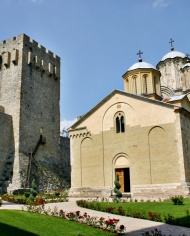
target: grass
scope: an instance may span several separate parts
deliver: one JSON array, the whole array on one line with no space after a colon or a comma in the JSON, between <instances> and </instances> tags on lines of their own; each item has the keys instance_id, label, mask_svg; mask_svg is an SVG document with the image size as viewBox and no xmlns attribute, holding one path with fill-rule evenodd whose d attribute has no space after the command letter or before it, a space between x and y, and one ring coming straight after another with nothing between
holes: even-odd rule
<instances>
[{"instance_id":1,"label":"grass","mask_svg":"<svg viewBox=\"0 0 190 236\"><path fill-rule=\"evenodd\" d=\"M190 214L190 198L185 198L184 200L184 204L182 205L174 205L171 201L159 202L134 202L116 203L108 203L104 202L100 203L102 206L109 207L109 206L117 208L120 206L122 206L125 211L126 211L126 213L129 208L135 211L142 211L147 213L149 212L158 213L164 216L165 215L170 214L177 218L179 218L187 216L187 212L188 210Z\"/></svg>"},{"instance_id":2,"label":"grass","mask_svg":"<svg viewBox=\"0 0 190 236\"><path fill-rule=\"evenodd\" d=\"M66 236L94 236L98 235L103 236L108 236L115 235L108 232L99 230L86 225L71 221L50 216L42 215L34 213L22 211L14 210L0 210L0 235L13 236L17 235L22 236L61 236L59 235Z\"/></svg>"},{"instance_id":3,"label":"grass","mask_svg":"<svg viewBox=\"0 0 190 236\"><path fill-rule=\"evenodd\" d=\"M190 198L185 198L184 200L184 204L182 205L175 205L171 202L173 201L155 202L124 202L120 203L110 202L87 202L87 205L79 205L81 206L96 210L98 210L108 212L115 214L120 214L133 217L146 219L150 220L159 221L171 224L183 226L188 227L190 227ZM149 212L152 212L153 217L151 216L150 218ZM122 207L122 211L120 211L119 207ZM111 207L113 209L110 211Z\"/></svg>"}]
</instances>

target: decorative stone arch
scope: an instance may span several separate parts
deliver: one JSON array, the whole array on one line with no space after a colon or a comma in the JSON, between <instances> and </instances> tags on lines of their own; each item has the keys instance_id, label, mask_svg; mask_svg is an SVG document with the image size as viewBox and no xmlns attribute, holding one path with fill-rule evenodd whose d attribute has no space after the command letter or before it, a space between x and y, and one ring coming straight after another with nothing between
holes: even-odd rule
<instances>
[{"instance_id":1,"label":"decorative stone arch","mask_svg":"<svg viewBox=\"0 0 190 236\"><path fill-rule=\"evenodd\" d=\"M173 96L175 96L175 94L173 90L165 86L161 86L161 93L163 98L169 98Z\"/></svg>"},{"instance_id":2,"label":"decorative stone arch","mask_svg":"<svg viewBox=\"0 0 190 236\"><path fill-rule=\"evenodd\" d=\"M130 119L137 120L138 117L136 116L134 107L130 104L125 102L115 102L117 103L113 103L111 106L110 105L104 113L103 115L102 122L102 132L105 131L110 130L111 127L114 127L114 115L117 113L113 112L113 113L111 112L113 108L114 109L115 106L120 107L120 110L122 105L122 110L125 110L125 114L126 113L130 112L130 116L132 116L132 118ZM113 117L111 120L110 117L110 116ZM127 123L125 120L125 124ZM127 120L128 122L128 119Z\"/></svg>"},{"instance_id":3,"label":"decorative stone arch","mask_svg":"<svg viewBox=\"0 0 190 236\"><path fill-rule=\"evenodd\" d=\"M130 192L130 160L127 154L123 153L118 153L113 159L113 168L112 172L113 184L113 189L114 187L114 181L117 173L119 175L120 181L119 181L121 185L121 192Z\"/></svg>"},{"instance_id":4,"label":"decorative stone arch","mask_svg":"<svg viewBox=\"0 0 190 236\"><path fill-rule=\"evenodd\" d=\"M163 127L159 126L153 126L149 131L148 135L149 155L150 175L150 184L159 184L163 182L162 175L163 177L165 172L166 174L168 171L167 159L165 155L165 151L163 151L167 148L166 146L165 137L166 133Z\"/></svg>"},{"instance_id":5,"label":"decorative stone arch","mask_svg":"<svg viewBox=\"0 0 190 236\"><path fill-rule=\"evenodd\" d=\"M93 187L94 183L93 171L91 171L96 169L93 166L94 154L94 143L92 138L90 137L85 137L81 140L80 151L80 165L81 177L80 175L81 181L81 187L89 187L89 182L93 183L92 184ZM84 134L83 135L84 137Z\"/></svg>"}]
</instances>

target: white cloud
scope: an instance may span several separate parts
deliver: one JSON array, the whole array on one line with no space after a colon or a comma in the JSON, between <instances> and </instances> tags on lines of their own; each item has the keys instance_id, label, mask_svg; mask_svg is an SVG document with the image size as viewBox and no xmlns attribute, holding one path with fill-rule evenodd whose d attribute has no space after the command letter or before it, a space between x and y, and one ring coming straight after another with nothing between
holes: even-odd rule
<instances>
[{"instance_id":1,"label":"white cloud","mask_svg":"<svg viewBox=\"0 0 190 236\"><path fill-rule=\"evenodd\" d=\"M153 8L160 7L167 7L169 5L169 1L167 0L155 0L152 2Z\"/></svg>"},{"instance_id":2,"label":"white cloud","mask_svg":"<svg viewBox=\"0 0 190 236\"><path fill-rule=\"evenodd\" d=\"M65 119L60 122L60 131L64 130L62 129L67 129L74 124L77 120L77 118L76 118L72 120L65 120Z\"/></svg>"}]
</instances>

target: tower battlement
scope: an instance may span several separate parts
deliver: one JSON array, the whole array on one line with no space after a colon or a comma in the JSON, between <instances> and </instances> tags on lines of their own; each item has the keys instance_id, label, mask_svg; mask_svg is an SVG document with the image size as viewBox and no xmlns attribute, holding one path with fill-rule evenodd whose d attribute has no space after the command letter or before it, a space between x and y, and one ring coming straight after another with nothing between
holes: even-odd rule
<instances>
[{"instance_id":1,"label":"tower battlement","mask_svg":"<svg viewBox=\"0 0 190 236\"><path fill-rule=\"evenodd\" d=\"M21 34L15 37L12 37L8 39L0 41L0 48L6 48L6 47L11 45L9 44L14 44L18 43L19 45L20 41L23 41L23 43L27 44L27 42L30 47L40 48L42 53L46 53L50 55L48 56L55 58L60 59L60 57L49 50L40 44L36 41L32 39L28 36L25 34ZM27 46L26 44L25 46Z\"/></svg>"},{"instance_id":2,"label":"tower battlement","mask_svg":"<svg viewBox=\"0 0 190 236\"><path fill-rule=\"evenodd\" d=\"M57 79L60 78L60 57L53 53L37 42L26 35L25 34L21 34L16 37L13 37L6 40L1 41L0 44L0 69L4 69L2 68L8 69L11 67L15 67L15 65L19 65L19 63L23 62L24 64L32 66L36 69L42 72L46 72L49 76L52 76Z\"/></svg>"}]
</instances>

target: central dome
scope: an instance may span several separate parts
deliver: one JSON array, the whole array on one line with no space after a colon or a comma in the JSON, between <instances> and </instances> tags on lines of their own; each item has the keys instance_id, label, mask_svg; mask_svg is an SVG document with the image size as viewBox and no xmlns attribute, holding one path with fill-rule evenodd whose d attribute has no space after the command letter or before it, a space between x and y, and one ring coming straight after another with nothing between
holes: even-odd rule
<instances>
[{"instance_id":1,"label":"central dome","mask_svg":"<svg viewBox=\"0 0 190 236\"><path fill-rule=\"evenodd\" d=\"M143 69L150 68L157 70L156 69L153 65L152 65L146 62L138 62L134 64L127 70L129 71L137 69L142 69L145 68Z\"/></svg>"},{"instance_id":2,"label":"central dome","mask_svg":"<svg viewBox=\"0 0 190 236\"><path fill-rule=\"evenodd\" d=\"M163 56L164 57L160 60L163 61L170 58L172 59L178 57L185 58L186 56L184 53L176 51L170 51L170 52Z\"/></svg>"}]
</instances>

